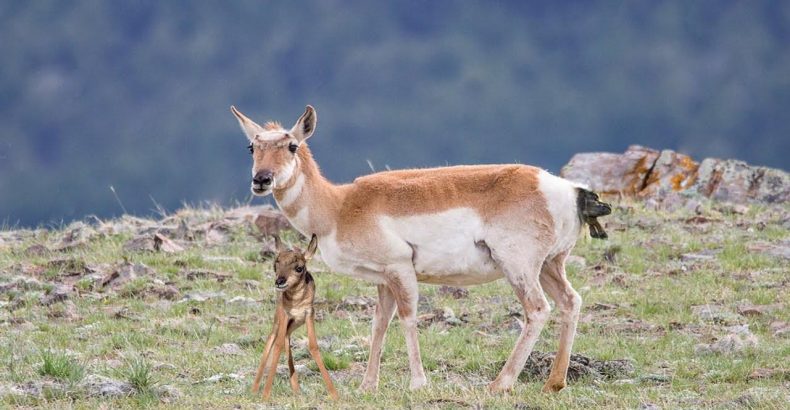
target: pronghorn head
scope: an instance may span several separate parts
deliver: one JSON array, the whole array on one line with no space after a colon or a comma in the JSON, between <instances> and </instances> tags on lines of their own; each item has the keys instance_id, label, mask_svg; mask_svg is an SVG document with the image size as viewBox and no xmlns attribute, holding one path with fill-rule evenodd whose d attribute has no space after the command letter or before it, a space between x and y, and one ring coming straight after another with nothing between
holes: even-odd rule
<instances>
[{"instance_id":1,"label":"pronghorn head","mask_svg":"<svg viewBox=\"0 0 790 410\"><path fill-rule=\"evenodd\" d=\"M282 243L278 235L275 234L274 237L277 250L277 254L274 264L274 268L276 276L275 283L275 290L280 291L285 291L304 281L308 272L306 264L312 257L317 249L317 236L313 234L306 251L303 252L299 249L288 250Z\"/></svg>"},{"instance_id":2,"label":"pronghorn head","mask_svg":"<svg viewBox=\"0 0 790 410\"><path fill-rule=\"evenodd\" d=\"M231 106L231 110L238 120L243 131L250 142L249 149L253 157L251 192L255 195L266 196L279 186L286 185L293 175L299 164L297 153L301 144L313 134L317 121L316 110L308 104L304 113L290 130L284 129L279 123L269 122L261 126Z\"/></svg>"}]
</instances>

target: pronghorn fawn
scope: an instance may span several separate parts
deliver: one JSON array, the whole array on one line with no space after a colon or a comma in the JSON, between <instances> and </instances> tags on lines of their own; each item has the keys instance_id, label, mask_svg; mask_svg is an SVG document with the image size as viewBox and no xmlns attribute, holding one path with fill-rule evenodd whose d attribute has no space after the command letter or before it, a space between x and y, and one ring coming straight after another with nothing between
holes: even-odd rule
<instances>
[{"instance_id":1,"label":"pronghorn fawn","mask_svg":"<svg viewBox=\"0 0 790 410\"><path fill-rule=\"evenodd\" d=\"M418 283L464 286L486 283L503 277L508 281L524 311L526 322L499 376L488 386L491 391L511 390L549 317L550 306L544 292L553 300L561 316L559 348L543 391L558 391L565 387L567 370L582 301L566 277L565 262L585 225L589 224L592 236L602 238L605 234L595 218L610 213L612 209L583 187L535 167L519 164L462 166L382 172L361 177L349 184L335 185L323 177L306 143L316 129L317 113L308 105L306 111L289 130L272 121L261 126L232 107L232 111L248 139L253 161L251 191L262 197L272 193L279 207L294 227L302 233L316 233L323 260L335 271L378 284L378 302L372 322L371 348L367 367L360 389L375 390L378 386L380 361L385 333L396 310L402 323L411 374L410 388L415 389L428 384L421 361L417 332Z\"/></svg>"},{"instance_id":2,"label":"pronghorn fawn","mask_svg":"<svg viewBox=\"0 0 790 410\"><path fill-rule=\"evenodd\" d=\"M265 346L252 388L253 394L258 392L264 371L268 363L268 373L263 391L263 397L266 401L270 396L274 378L281 353L284 349L288 361L290 384L294 393L300 392L290 346L290 337L293 331L306 323L308 342L308 351L316 362L331 397L336 400L338 396L321 357L315 333L313 304L315 293L315 281L307 269L307 263L315 253L317 246L317 237L313 235L306 251L284 249L279 236L274 236L278 253L274 262L275 278L275 289L279 292L272 329Z\"/></svg>"}]
</instances>

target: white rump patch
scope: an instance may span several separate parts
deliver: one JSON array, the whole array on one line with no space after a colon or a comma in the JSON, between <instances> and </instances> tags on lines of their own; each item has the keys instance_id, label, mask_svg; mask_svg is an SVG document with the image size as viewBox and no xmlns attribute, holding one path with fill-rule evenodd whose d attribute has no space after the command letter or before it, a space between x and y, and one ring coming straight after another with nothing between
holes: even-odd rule
<instances>
[{"instance_id":1,"label":"white rump patch","mask_svg":"<svg viewBox=\"0 0 790 410\"><path fill-rule=\"evenodd\" d=\"M555 249L552 249L551 253L562 251L572 247L578 237L580 225L578 217L576 198L575 184L567 180L553 175L548 172L541 170L538 176L540 190L546 198L548 209L554 221L554 230L556 237Z\"/></svg>"}]
</instances>

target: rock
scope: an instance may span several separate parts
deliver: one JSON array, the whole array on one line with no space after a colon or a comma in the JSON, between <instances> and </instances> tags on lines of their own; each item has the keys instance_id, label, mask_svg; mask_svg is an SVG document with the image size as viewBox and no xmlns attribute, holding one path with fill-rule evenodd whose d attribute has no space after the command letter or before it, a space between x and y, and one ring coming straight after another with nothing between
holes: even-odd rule
<instances>
[{"instance_id":1,"label":"rock","mask_svg":"<svg viewBox=\"0 0 790 410\"><path fill-rule=\"evenodd\" d=\"M710 344L700 344L695 347L695 353L700 354L718 353L719 354L731 354L740 352L748 348L756 347L758 343L757 337L748 330L748 325L740 325L738 326L732 326L727 329L730 333Z\"/></svg>"},{"instance_id":2,"label":"rock","mask_svg":"<svg viewBox=\"0 0 790 410\"><path fill-rule=\"evenodd\" d=\"M259 231L266 236L270 236L278 233L283 230L292 228L290 223L281 212L274 210L262 210L255 218L254 222Z\"/></svg>"},{"instance_id":3,"label":"rock","mask_svg":"<svg viewBox=\"0 0 790 410\"><path fill-rule=\"evenodd\" d=\"M790 323L783 321L774 321L769 324L770 331L772 331L772 335L777 338L782 337L787 337L790 333Z\"/></svg>"},{"instance_id":4,"label":"rock","mask_svg":"<svg viewBox=\"0 0 790 410\"><path fill-rule=\"evenodd\" d=\"M741 204L752 203L787 203L790 199L790 174L782 170L750 165L742 161L707 158L698 164L689 156L669 150L658 151L640 146L630 146L623 154L605 153L577 153L560 172L561 177L584 184L597 193L623 195L644 199L650 209L663 209L671 211L689 206L690 201L694 203L693 210L697 212L700 196L719 201L731 202L735 213L744 214L749 211Z\"/></svg>"},{"instance_id":5,"label":"rock","mask_svg":"<svg viewBox=\"0 0 790 410\"><path fill-rule=\"evenodd\" d=\"M345 308L351 308L362 309L371 307L375 306L376 302L373 298L365 296L347 296L342 299L341 305Z\"/></svg>"},{"instance_id":6,"label":"rock","mask_svg":"<svg viewBox=\"0 0 790 410\"><path fill-rule=\"evenodd\" d=\"M594 379L602 379L613 380L626 378L635 372L635 367L633 361L628 359L606 360L598 360L578 354L571 354L567 378L570 380L577 380L583 377L590 377ZM538 351L533 351L527 361L524 372L533 378L543 380L548 376L556 353L546 353Z\"/></svg>"},{"instance_id":7,"label":"rock","mask_svg":"<svg viewBox=\"0 0 790 410\"><path fill-rule=\"evenodd\" d=\"M587 185L593 191L604 194L623 194L634 196L643 189L645 180L659 155L658 151L640 146L634 145L629 147L624 154L604 153L582 153L574 155L568 164L564 166L560 172L561 177Z\"/></svg>"},{"instance_id":8,"label":"rock","mask_svg":"<svg viewBox=\"0 0 790 410\"><path fill-rule=\"evenodd\" d=\"M783 259L790 259L790 240L785 240L778 243L772 243L761 241L751 242L746 245L747 250L751 252L757 252L766 254L775 257Z\"/></svg>"},{"instance_id":9,"label":"rock","mask_svg":"<svg viewBox=\"0 0 790 410\"><path fill-rule=\"evenodd\" d=\"M245 379L245 375L234 373L219 373L206 378L194 383L194 384L205 383L215 383L229 381L241 381Z\"/></svg>"},{"instance_id":10,"label":"rock","mask_svg":"<svg viewBox=\"0 0 790 410\"><path fill-rule=\"evenodd\" d=\"M120 397L127 396L133 393L134 389L131 384L100 375L92 374L84 378L80 384L80 385L86 392L89 397Z\"/></svg>"},{"instance_id":11,"label":"rock","mask_svg":"<svg viewBox=\"0 0 790 410\"><path fill-rule=\"evenodd\" d=\"M32 257L37 257L46 255L50 252L48 248L41 244L34 244L24 249L24 255Z\"/></svg>"},{"instance_id":12,"label":"rock","mask_svg":"<svg viewBox=\"0 0 790 410\"><path fill-rule=\"evenodd\" d=\"M215 347L211 350L217 354L232 355L242 355L244 352L242 348L238 344L232 343L225 343L220 346Z\"/></svg>"},{"instance_id":13,"label":"rock","mask_svg":"<svg viewBox=\"0 0 790 410\"><path fill-rule=\"evenodd\" d=\"M0 283L0 294L7 292L11 290L28 291L33 290L40 290L44 288L44 285L38 280L34 278L27 276L23 276L21 275L10 278L9 282Z\"/></svg>"},{"instance_id":14,"label":"rock","mask_svg":"<svg viewBox=\"0 0 790 410\"><path fill-rule=\"evenodd\" d=\"M154 238L150 235L140 235L126 242L123 246L123 250L127 252L144 252L148 251L152 252L156 251L156 246L154 242Z\"/></svg>"},{"instance_id":15,"label":"rock","mask_svg":"<svg viewBox=\"0 0 790 410\"><path fill-rule=\"evenodd\" d=\"M210 229L206 232L205 239L207 244L212 245L222 244L228 241L227 235L218 229Z\"/></svg>"},{"instance_id":16,"label":"rock","mask_svg":"<svg viewBox=\"0 0 790 410\"><path fill-rule=\"evenodd\" d=\"M161 251L167 253L175 253L184 251L184 248L162 234L156 233L154 236L154 249L157 251Z\"/></svg>"},{"instance_id":17,"label":"rock","mask_svg":"<svg viewBox=\"0 0 790 410\"><path fill-rule=\"evenodd\" d=\"M156 272L145 264L141 263L132 263L126 262L103 278L100 283L100 287L104 288L109 286L114 289L117 289L130 281L139 277L148 277L155 276Z\"/></svg>"},{"instance_id":18,"label":"rock","mask_svg":"<svg viewBox=\"0 0 790 410\"><path fill-rule=\"evenodd\" d=\"M781 170L764 167L751 166L742 161L709 158L702 161L699 167L696 180L691 189L717 201L724 201L736 203L758 202L765 203L787 203L790 199L790 175Z\"/></svg>"},{"instance_id":19,"label":"rock","mask_svg":"<svg viewBox=\"0 0 790 410\"><path fill-rule=\"evenodd\" d=\"M187 280L206 279L212 279L218 282L223 282L228 279L232 277L232 274L227 272L221 272L209 270L201 269L196 269L187 271L186 271L185 275Z\"/></svg>"},{"instance_id":20,"label":"rock","mask_svg":"<svg viewBox=\"0 0 790 410\"><path fill-rule=\"evenodd\" d=\"M663 197L668 194L685 190L689 188L694 181L699 164L694 161L691 157L669 150L663 150L658 156L644 182L644 187L637 195L644 197Z\"/></svg>"},{"instance_id":21,"label":"rock","mask_svg":"<svg viewBox=\"0 0 790 410\"><path fill-rule=\"evenodd\" d=\"M240 296L236 296L227 301L229 302L227 303L233 304L237 304L251 306L257 306L258 302L254 299L248 297Z\"/></svg>"},{"instance_id":22,"label":"rock","mask_svg":"<svg viewBox=\"0 0 790 410\"><path fill-rule=\"evenodd\" d=\"M445 296L450 296L455 299L459 299L468 297L469 291L465 288L442 285L438 290L438 294Z\"/></svg>"},{"instance_id":23,"label":"rock","mask_svg":"<svg viewBox=\"0 0 790 410\"><path fill-rule=\"evenodd\" d=\"M190 301L200 302L204 302L210 299L220 298L224 297L224 293L220 292L213 292L210 291L206 292L196 292L185 295L178 303L182 303Z\"/></svg>"},{"instance_id":24,"label":"rock","mask_svg":"<svg viewBox=\"0 0 790 410\"><path fill-rule=\"evenodd\" d=\"M776 304L762 305L742 304L737 306L737 312L743 316L761 316L781 308L784 306L780 303Z\"/></svg>"},{"instance_id":25,"label":"rock","mask_svg":"<svg viewBox=\"0 0 790 410\"><path fill-rule=\"evenodd\" d=\"M56 287L46 294L41 297L39 301L41 305L48 306L54 303L60 302L68 299L72 291L72 287L65 285L57 285Z\"/></svg>"},{"instance_id":26,"label":"rock","mask_svg":"<svg viewBox=\"0 0 790 410\"><path fill-rule=\"evenodd\" d=\"M150 287L149 292L161 299L171 300L176 300L180 296L180 292L175 286L171 285L158 285Z\"/></svg>"},{"instance_id":27,"label":"rock","mask_svg":"<svg viewBox=\"0 0 790 410\"><path fill-rule=\"evenodd\" d=\"M727 324L735 322L738 320L738 316L721 305L700 305L696 306L692 306L692 313L704 321L722 324Z\"/></svg>"},{"instance_id":28,"label":"rock","mask_svg":"<svg viewBox=\"0 0 790 410\"><path fill-rule=\"evenodd\" d=\"M790 369L776 369L758 368L753 371L748 377L749 380L755 380L776 378L781 380L790 381Z\"/></svg>"},{"instance_id":29,"label":"rock","mask_svg":"<svg viewBox=\"0 0 790 410\"><path fill-rule=\"evenodd\" d=\"M162 403L172 403L181 397L182 393L179 389L174 386L170 385L163 385L156 388L157 395Z\"/></svg>"}]
</instances>

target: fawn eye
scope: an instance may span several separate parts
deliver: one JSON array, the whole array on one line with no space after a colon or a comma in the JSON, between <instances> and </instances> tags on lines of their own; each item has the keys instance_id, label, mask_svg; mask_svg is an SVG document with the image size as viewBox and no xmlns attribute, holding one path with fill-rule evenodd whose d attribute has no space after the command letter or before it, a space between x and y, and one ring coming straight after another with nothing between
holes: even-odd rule
<instances>
[{"instance_id":1,"label":"fawn eye","mask_svg":"<svg viewBox=\"0 0 790 410\"><path fill-rule=\"evenodd\" d=\"M289 144L288 148L291 153L295 153L297 151L298 147L298 145L294 143L290 143L292 144Z\"/></svg>"},{"instance_id":2,"label":"fawn eye","mask_svg":"<svg viewBox=\"0 0 790 410\"><path fill-rule=\"evenodd\" d=\"M304 269L303 266L297 266L295 269L296 272L298 273L302 273Z\"/></svg>"},{"instance_id":3,"label":"fawn eye","mask_svg":"<svg viewBox=\"0 0 790 410\"><path fill-rule=\"evenodd\" d=\"M248 148L249 152L252 154L254 151L253 145L254 144L250 143L247 148Z\"/></svg>"}]
</instances>

